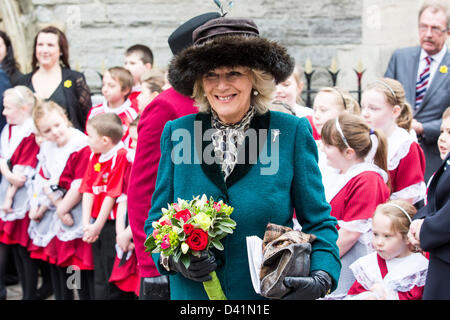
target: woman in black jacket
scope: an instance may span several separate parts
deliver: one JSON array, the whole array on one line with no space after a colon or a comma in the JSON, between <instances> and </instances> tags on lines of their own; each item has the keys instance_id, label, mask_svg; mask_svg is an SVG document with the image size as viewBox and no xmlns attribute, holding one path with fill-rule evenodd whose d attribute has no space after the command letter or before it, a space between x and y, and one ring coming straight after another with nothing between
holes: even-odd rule
<instances>
[{"instance_id":1,"label":"woman in black jacket","mask_svg":"<svg viewBox=\"0 0 450 320\"><path fill-rule=\"evenodd\" d=\"M56 27L50 26L39 31L34 40L32 63L32 72L21 77L18 84L24 85L30 88L40 99L54 101L65 109L70 120L75 128L84 132L87 114L92 106L90 91L83 74L70 69L68 41L64 33Z\"/></svg>"}]
</instances>

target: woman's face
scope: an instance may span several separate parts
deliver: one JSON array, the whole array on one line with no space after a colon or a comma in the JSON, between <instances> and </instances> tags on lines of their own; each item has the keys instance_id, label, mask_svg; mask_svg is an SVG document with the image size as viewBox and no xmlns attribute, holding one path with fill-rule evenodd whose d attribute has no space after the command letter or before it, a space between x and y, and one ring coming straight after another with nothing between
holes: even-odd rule
<instances>
[{"instance_id":1,"label":"woman's face","mask_svg":"<svg viewBox=\"0 0 450 320\"><path fill-rule=\"evenodd\" d=\"M41 66L46 67L51 67L59 63L61 54L58 42L58 35L51 33L46 33L40 32L37 38L35 53L37 60Z\"/></svg>"},{"instance_id":2,"label":"woman's face","mask_svg":"<svg viewBox=\"0 0 450 320\"><path fill-rule=\"evenodd\" d=\"M249 109L250 105L252 90L253 86L249 68L243 67L222 67L210 71L203 75L202 80L203 87L206 97L212 108L218 115L221 121L228 123L235 123L240 121Z\"/></svg>"},{"instance_id":3,"label":"woman's face","mask_svg":"<svg viewBox=\"0 0 450 320\"><path fill-rule=\"evenodd\" d=\"M38 121L37 126L39 131L41 135L44 139L56 143L60 147L64 146L69 141L70 137L70 127L68 122L58 111L49 112L45 117L43 117Z\"/></svg>"},{"instance_id":4,"label":"woman's face","mask_svg":"<svg viewBox=\"0 0 450 320\"><path fill-rule=\"evenodd\" d=\"M3 38L0 37L0 64L3 61L7 54L7 48L3 39Z\"/></svg>"},{"instance_id":5,"label":"woman's face","mask_svg":"<svg viewBox=\"0 0 450 320\"><path fill-rule=\"evenodd\" d=\"M450 116L445 118L442 121L440 135L438 139L438 146L440 154L441 159L444 160L450 151Z\"/></svg>"},{"instance_id":6,"label":"woman's face","mask_svg":"<svg viewBox=\"0 0 450 320\"><path fill-rule=\"evenodd\" d=\"M281 83L276 86L275 99L283 102L291 106L295 106L297 97L299 93L299 88L295 79L294 75L291 75L288 79Z\"/></svg>"},{"instance_id":7,"label":"woman's face","mask_svg":"<svg viewBox=\"0 0 450 320\"><path fill-rule=\"evenodd\" d=\"M361 103L361 115L365 121L371 128L380 130L386 134L391 131L392 127L395 126L398 115L397 109L400 107L395 108L386 101L384 94L374 89L369 89L364 92L362 96Z\"/></svg>"},{"instance_id":8,"label":"woman's face","mask_svg":"<svg viewBox=\"0 0 450 320\"><path fill-rule=\"evenodd\" d=\"M313 122L319 134L320 134L324 124L328 120L337 118L344 110L336 94L331 92L319 92L314 99L313 108L314 113L313 118Z\"/></svg>"}]
</instances>

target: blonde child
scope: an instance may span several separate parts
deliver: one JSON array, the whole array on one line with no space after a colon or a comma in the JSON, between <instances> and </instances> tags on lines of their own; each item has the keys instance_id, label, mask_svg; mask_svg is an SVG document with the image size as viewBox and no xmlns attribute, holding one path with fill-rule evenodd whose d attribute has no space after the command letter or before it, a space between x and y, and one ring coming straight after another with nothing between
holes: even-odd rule
<instances>
[{"instance_id":1,"label":"blonde child","mask_svg":"<svg viewBox=\"0 0 450 320\"><path fill-rule=\"evenodd\" d=\"M22 85L4 91L4 105L3 114L6 118L7 123L0 134L0 168L2 176L0 187L0 203L5 204L8 210L0 210L0 269L5 270L1 266L6 263L8 248L12 250L22 289L24 300L36 299L37 273L33 272L37 267L29 255L27 249L29 241L28 228L30 221L28 217L29 203L28 193L37 165L37 155L39 151L39 147L36 143L34 132L35 130L31 114L36 103L36 99L31 90ZM8 187L11 198L5 201L4 197L7 193ZM0 282L5 276L0 273ZM10 189L10 185L15 186Z\"/></svg>"},{"instance_id":2,"label":"blonde child","mask_svg":"<svg viewBox=\"0 0 450 320\"><path fill-rule=\"evenodd\" d=\"M116 235L115 228L115 222L117 218L118 198L123 195L124 185L128 181L127 174L129 174L131 164L127 158L127 151L122 141L123 129L121 119L115 113L104 113L96 116L88 120L87 129L92 154L79 190L82 194L83 240L92 245L94 264L95 299L118 299L123 298L123 293L113 284L109 280L114 263Z\"/></svg>"},{"instance_id":3,"label":"blonde child","mask_svg":"<svg viewBox=\"0 0 450 320\"><path fill-rule=\"evenodd\" d=\"M138 104L138 113L142 114L143 111L158 94L162 92L165 80L164 72L158 69L151 69L143 74L141 80L141 91L137 98Z\"/></svg>"},{"instance_id":4,"label":"blonde child","mask_svg":"<svg viewBox=\"0 0 450 320\"><path fill-rule=\"evenodd\" d=\"M132 106L130 99L128 99L133 86L133 76L128 70L122 67L112 67L107 70L103 76L102 88L102 92L104 100L103 103L93 107L89 112L87 119L87 121L100 114L109 113L115 113L120 118L124 128L124 133L122 139L127 145L128 141L128 125L136 118L138 114Z\"/></svg>"},{"instance_id":5,"label":"blonde child","mask_svg":"<svg viewBox=\"0 0 450 320\"><path fill-rule=\"evenodd\" d=\"M396 80L388 78L382 78L369 83L363 93L361 103L363 117L370 127L381 130L386 137L388 142L388 168L391 181L392 189L391 199L405 199L409 201L413 204L417 204L424 199L426 192L426 187L424 179L425 169L425 156L415 137L410 134L413 117L411 109L405 98L405 92L401 83Z\"/></svg>"},{"instance_id":6,"label":"blonde child","mask_svg":"<svg viewBox=\"0 0 450 320\"><path fill-rule=\"evenodd\" d=\"M348 299L369 300L418 300L422 298L428 267L428 260L420 253L415 253L407 238L407 234L413 217L416 212L415 207L405 200L398 199L378 206L372 218L373 245L376 251L358 259L350 267L356 280L348 292Z\"/></svg>"},{"instance_id":7,"label":"blonde child","mask_svg":"<svg viewBox=\"0 0 450 320\"><path fill-rule=\"evenodd\" d=\"M42 220L30 224L29 234L33 234L32 256L51 262L50 267L54 294L56 300L66 300L73 299L73 289L79 289L80 299L89 299L93 265L91 246L82 241L83 232L81 214L81 194L77 191L89 161L90 151L88 144L88 137L82 132L72 126L63 108L50 100L37 105L33 111L33 119L37 129L44 140L41 145L40 155L40 168L39 175L35 180L37 189L41 188L44 197L37 197L39 208L46 208L45 215ZM70 266L80 272L81 288L69 288L67 284L68 273L66 269Z\"/></svg>"},{"instance_id":8,"label":"blonde child","mask_svg":"<svg viewBox=\"0 0 450 320\"><path fill-rule=\"evenodd\" d=\"M359 116L344 114L335 119L327 120L322 129L322 146L329 165L338 170L333 183L325 186L325 195L332 208L331 213L338 221L338 238L337 242L341 259L342 267L337 289L328 297L332 299L342 299L355 280L348 266L357 259L371 251L370 240L370 219L377 205L386 201L389 197L388 177L386 164L387 150L386 140L380 132L371 130Z\"/></svg>"}]
</instances>

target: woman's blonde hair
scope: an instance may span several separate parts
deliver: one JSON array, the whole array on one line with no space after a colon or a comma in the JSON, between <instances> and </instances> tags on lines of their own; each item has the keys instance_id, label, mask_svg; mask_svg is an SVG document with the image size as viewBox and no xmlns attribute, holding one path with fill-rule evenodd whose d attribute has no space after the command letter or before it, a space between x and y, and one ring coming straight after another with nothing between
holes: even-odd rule
<instances>
[{"instance_id":1,"label":"woman's blonde hair","mask_svg":"<svg viewBox=\"0 0 450 320\"><path fill-rule=\"evenodd\" d=\"M256 114L264 114L269 110L268 105L272 101L273 97L273 93L275 92L276 88L275 82L271 74L268 73L261 70L250 69L250 74L251 80L253 84L253 91L257 91L259 93L256 95L251 94L251 105L254 107ZM196 105L199 109L199 112L210 112L211 108L210 104L205 95L204 89L202 83L202 79L200 76L196 81L194 85L192 98L196 101Z\"/></svg>"},{"instance_id":2,"label":"woman's blonde hair","mask_svg":"<svg viewBox=\"0 0 450 320\"><path fill-rule=\"evenodd\" d=\"M372 82L367 85L366 90L373 89L383 94L387 103L393 107L397 105L400 107L401 111L399 116L397 117L396 122L398 126L410 132L412 125L413 115L412 108L406 100L405 90L400 82L394 79L388 78L381 78Z\"/></svg>"},{"instance_id":3,"label":"woman's blonde hair","mask_svg":"<svg viewBox=\"0 0 450 320\"><path fill-rule=\"evenodd\" d=\"M387 161L387 141L384 135L378 130L371 130L370 128L360 116L344 113L336 119L331 119L326 122L323 127L321 133L322 142L327 145L334 146L338 148L342 152L349 147L355 151L356 156L360 159L364 159L369 153L372 147L372 140L370 136L372 133L378 138L378 146L374 158L374 163L380 168L386 172L388 172ZM339 121L339 125L344 136L345 142L336 125L336 121ZM390 181L388 181L388 185L390 188Z\"/></svg>"},{"instance_id":4,"label":"woman's blonde hair","mask_svg":"<svg viewBox=\"0 0 450 320\"><path fill-rule=\"evenodd\" d=\"M45 117L49 114L53 112L57 113L67 122L69 126L72 126L72 124L69 120L65 110L60 106L56 103L52 101L40 101L34 108L32 113L32 117L35 125L39 132L40 132L38 123L41 119Z\"/></svg>"},{"instance_id":5,"label":"woman's blonde hair","mask_svg":"<svg viewBox=\"0 0 450 320\"><path fill-rule=\"evenodd\" d=\"M331 93L335 95L339 104L342 108L344 110L351 114L359 115L360 113L360 106L357 100L347 91L341 88L334 86L336 87L325 87L321 89L320 89L318 93L323 92L327 93Z\"/></svg>"},{"instance_id":6,"label":"woman's blonde hair","mask_svg":"<svg viewBox=\"0 0 450 320\"><path fill-rule=\"evenodd\" d=\"M149 92L157 92L159 93L163 91L163 89L165 82L165 72L159 69L153 68L144 73L141 77L141 86L144 85L151 91Z\"/></svg>"},{"instance_id":7,"label":"woman's blonde hair","mask_svg":"<svg viewBox=\"0 0 450 320\"><path fill-rule=\"evenodd\" d=\"M383 204L378 205L373 216L374 217L378 214L383 214L391 219L392 225L392 231L400 233L405 239L409 229L410 221L413 217L417 211L414 205L405 200L400 199L389 201ZM406 217L405 211L408 215ZM401 207L405 212L400 209Z\"/></svg>"},{"instance_id":8,"label":"woman's blonde hair","mask_svg":"<svg viewBox=\"0 0 450 320\"><path fill-rule=\"evenodd\" d=\"M10 88L4 91L4 97L8 96L8 97L13 104L18 107L25 106L26 106L29 111L30 115L37 103L37 99L31 90L25 86L21 85L19 85L12 88Z\"/></svg>"}]
</instances>

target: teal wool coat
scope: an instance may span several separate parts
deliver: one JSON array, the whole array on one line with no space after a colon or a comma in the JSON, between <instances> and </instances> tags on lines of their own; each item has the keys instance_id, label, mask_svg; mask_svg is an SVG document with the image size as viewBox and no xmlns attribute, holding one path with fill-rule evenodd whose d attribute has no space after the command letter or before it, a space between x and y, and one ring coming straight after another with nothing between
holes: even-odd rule
<instances>
[{"instance_id":1,"label":"teal wool coat","mask_svg":"<svg viewBox=\"0 0 450 320\"><path fill-rule=\"evenodd\" d=\"M338 236L336 226L337 220L329 214L331 209L325 198L320 172L317 163L317 148L312 136L312 130L307 120L282 113L270 111L262 115L254 116L240 155L245 155L245 160L241 159L225 183L219 164L212 162L210 155L214 154L211 138L211 116L208 112L189 115L167 123L161 138L161 157L152 204L145 226L147 236L152 233L152 222L161 218L161 208L180 199L190 200L195 196L205 194L208 198L212 196L217 201L222 200L234 208L231 218L238 222L234 233L223 238L224 251L215 251L219 266L216 271L227 299L263 299L253 290L248 264L246 244L246 237L254 235L263 238L266 226L269 222L291 227L294 208L303 232L315 234L317 238L312 246L311 263L311 270L324 270L333 278L333 291L337 284L341 267L338 248L336 242ZM170 287L171 299L208 299L201 283L197 283L175 273L170 273ZM159 253L152 256L161 273L168 274L158 263Z\"/></svg>"}]
</instances>

